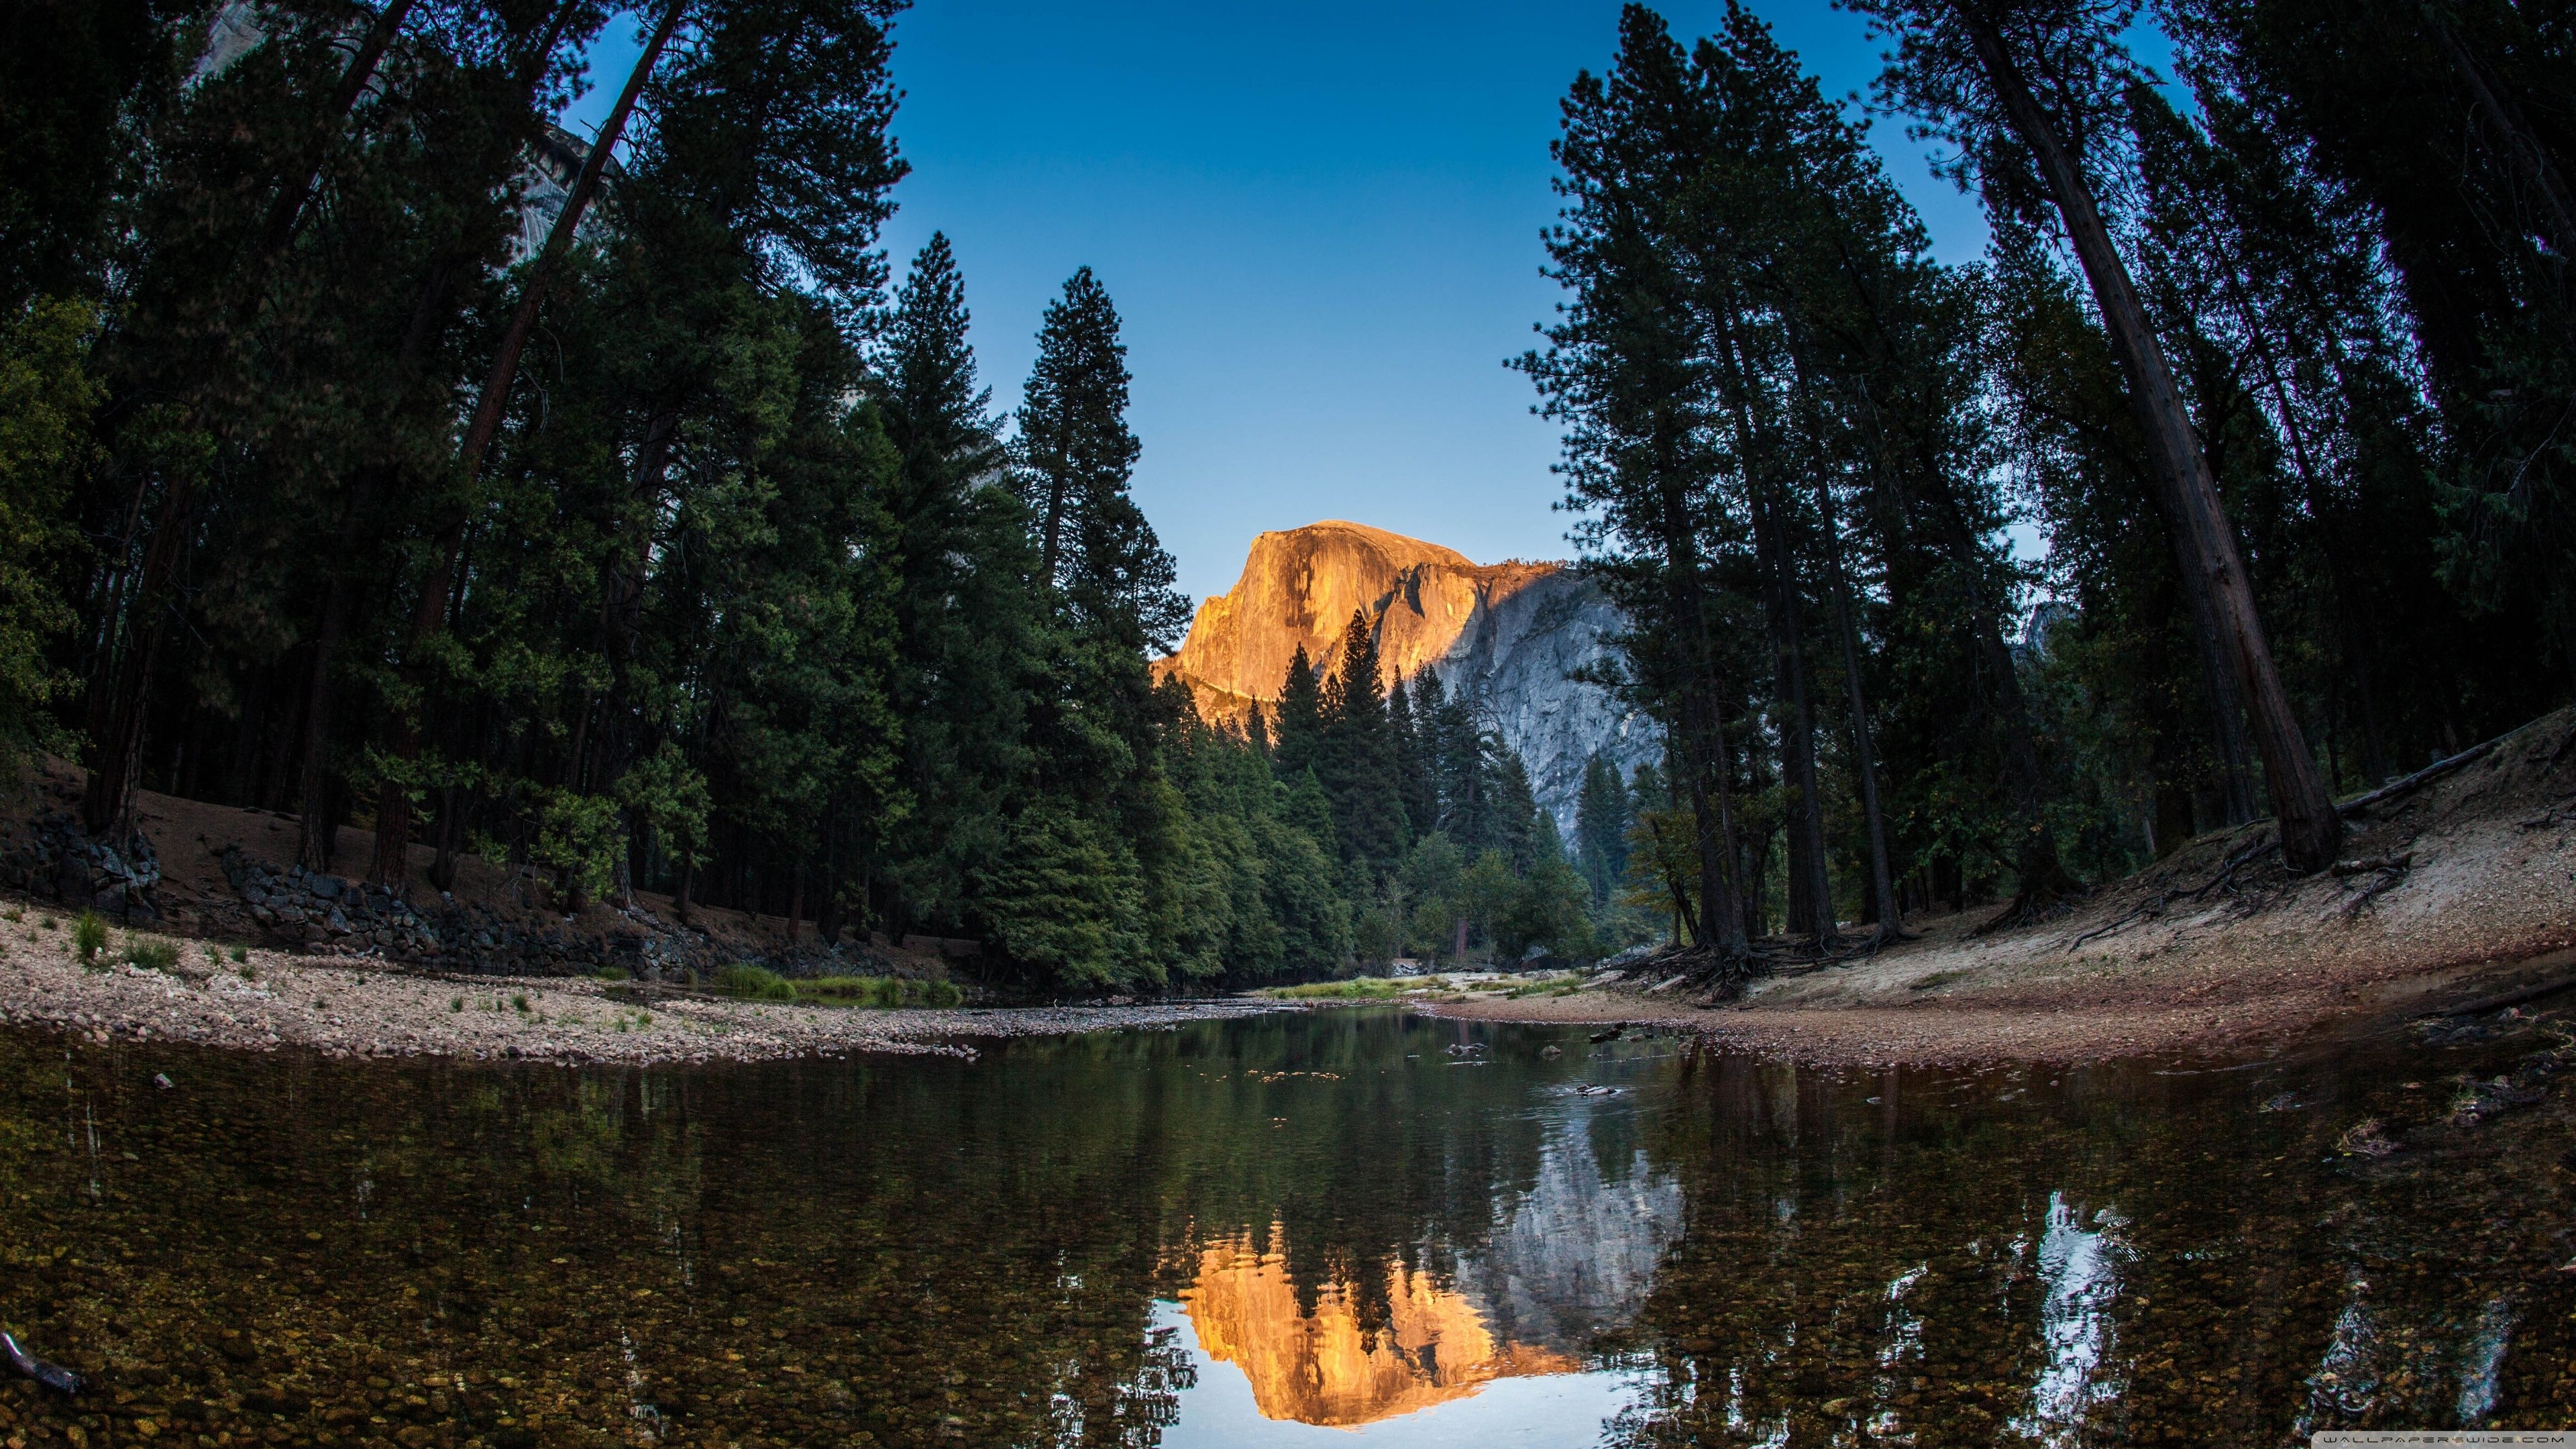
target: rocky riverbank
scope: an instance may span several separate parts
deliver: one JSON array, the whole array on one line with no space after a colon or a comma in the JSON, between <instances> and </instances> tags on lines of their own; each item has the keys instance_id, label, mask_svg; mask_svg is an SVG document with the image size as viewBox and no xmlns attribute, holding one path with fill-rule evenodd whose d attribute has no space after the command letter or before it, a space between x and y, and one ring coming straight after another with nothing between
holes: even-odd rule
<instances>
[{"instance_id":1,"label":"rocky riverbank","mask_svg":"<svg viewBox=\"0 0 2576 1449\"><path fill-rule=\"evenodd\" d=\"M1731 1000L1713 999L1680 964L1643 960L1570 994L1453 1001L1426 1009L1478 1019L1656 1023L1689 1030L1749 1051L1825 1064L2101 1059L2149 1053L2242 1050L2551 984L2576 976L2576 711L2560 711L2393 789L2346 803L2346 859L2330 871L2301 878L2283 868L2268 822L2217 833L2039 923L1978 935L1994 907L1906 922L1911 939L1876 951L1851 945L1800 960L1786 943L1771 943L1772 968Z\"/></svg>"},{"instance_id":2,"label":"rocky riverbank","mask_svg":"<svg viewBox=\"0 0 2576 1449\"><path fill-rule=\"evenodd\" d=\"M0 918L0 1023L83 1034L98 1040L169 1040L249 1050L307 1049L332 1057L428 1056L577 1063L676 1064L875 1052L973 1057L977 1039L1175 1026L1181 1023L1292 1008L1265 1001L1229 1000L1122 1006L976 1009L873 1009L730 1000L586 978L430 974L364 962L248 949L240 951L117 931L94 966L75 957L68 921L13 904ZM175 961L153 947L175 946Z\"/></svg>"}]
</instances>

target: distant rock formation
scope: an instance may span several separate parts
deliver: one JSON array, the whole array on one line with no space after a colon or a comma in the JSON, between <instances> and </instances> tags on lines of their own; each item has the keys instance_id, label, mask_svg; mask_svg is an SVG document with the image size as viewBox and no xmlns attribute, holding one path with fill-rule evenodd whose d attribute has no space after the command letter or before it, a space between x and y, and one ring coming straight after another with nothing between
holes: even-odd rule
<instances>
[{"instance_id":1,"label":"distant rock formation","mask_svg":"<svg viewBox=\"0 0 2576 1449\"><path fill-rule=\"evenodd\" d=\"M1597 687L1570 678L1577 669L1612 657L1606 640L1623 626L1621 615L1597 586L1558 562L1476 564L1454 550L1356 523L1329 521L1257 536L1235 587L1202 602L1182 650L1156 663L1157 676L1177 677L1192 688L1205 717L1240 720L1253 702L1275 703L1291 657L1301 644L1322 669L1338 661L1340 635L1355 609L1371 620L1391 680L1435 673L1449 691L1470 696L1529 769L1534 794L1568 832L1587 759L1604 751L1626 772L1663 751L1659 728Z\"/></svg>"}]
</instances>

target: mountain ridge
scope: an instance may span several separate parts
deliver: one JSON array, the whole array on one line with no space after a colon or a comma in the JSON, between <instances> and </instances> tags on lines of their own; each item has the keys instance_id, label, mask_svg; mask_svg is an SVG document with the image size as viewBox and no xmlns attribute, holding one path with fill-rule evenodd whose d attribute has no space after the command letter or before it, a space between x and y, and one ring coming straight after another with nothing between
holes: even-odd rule
<instances>
[{"instance_id":1,"label":"mountain ridge","mask_svg":"<svg viewBox=\"0 0 2576 1449\"><path fill-rule=\"evenodd\" d=\"M1203 718L1239 722L1254 704L1275 703L1293 653L1302 645L1320 672L1338 663L1341 634L1355 610L1372 625L1389 684L1434 673L1448 691L1471 698L1528 767L1537 801L1568 831L1586 762L1595 751L1607 753L1625 773L1662 753L1660 733L1649 719L1572 675L1616 656L1609 640L1626 624L1599 586L1562 562L1513 560L1482 566L1446 546L1336 518L1254 537L1235 587L1202 600L1181 649L1153 663L1156 679L1176 678L1191 688Z\"/></svg>"}]
</instances>

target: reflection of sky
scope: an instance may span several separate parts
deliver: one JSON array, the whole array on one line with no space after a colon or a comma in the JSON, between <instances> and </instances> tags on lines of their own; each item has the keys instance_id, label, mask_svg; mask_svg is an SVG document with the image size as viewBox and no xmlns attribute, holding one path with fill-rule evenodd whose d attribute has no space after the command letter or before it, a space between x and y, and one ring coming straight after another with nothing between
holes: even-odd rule
<instances>
[{"instance_id":1,"label":"reflection of sky","mask_svg":"<svg viewBox=\"0 0 2576 1449\"><path fill-rule=\"evenodd\" d=\"M2120 1288L2115 1244L2107 1227L2086 1232L2061 1193L2052 1194L2038 1265L2046 1288L2040 1331L2048 1361L2033 1386L2031 1413L2013 1426L2016 1431L2050 1445L2073 1444L2088 1411L2098 1402L2117 1396L2117 1387L2096 1380L2110 1344L2109 1306ZM2097 1213L2095 1222L2105 1222L2107 1215Z\"/></svg>"},{"instance_id":2,"label":"reflection of sky","mask_svg":"<svg viewBox=\"0 0 2576 1449\"><path fill-rule=\"evenodd\" d=\"M1598 1442L1605 1422L1630 1404L1644 1383L1640 1374L1593 1372L1496 1380L1472 1395L1409 1414L1351 1428L1316 1426L1264 1418L1257 1408L1250 1380L1236 1366L1214 1360L1202 1349L1180 1304L1157 1302L1152 1327L1177 1330L1196 1373L1196 1386L1180 1393L1177 1423L1162 1432L1161 1449L1282 1449L1293 1446L1399 1443L1410 1449L1467 1449L1471 1446L1581 1446Z\"/></svg>"}]
</instances>

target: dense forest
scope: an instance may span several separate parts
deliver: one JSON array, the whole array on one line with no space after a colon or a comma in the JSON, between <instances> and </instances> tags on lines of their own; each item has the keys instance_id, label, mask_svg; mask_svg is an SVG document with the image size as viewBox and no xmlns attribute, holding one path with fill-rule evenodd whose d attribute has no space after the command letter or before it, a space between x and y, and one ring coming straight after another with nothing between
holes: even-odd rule
<instances>
[{"instance_id":1,"label":"dense forest","mask_svg":"<svg viewBox=\"0 0 2576 1449\"><path fill-rule=\"evenodd\" d=\"M0 734L17 756L48 749L86 765L89 836L127 841L142 788L295 816L303 865L407 889L446 888L463 853L540 872L564 908L641 891L786 918L791 941L921 933L982 939L998 983L1063 989L1317 975L1400 954L1588 952L1609 884L1579 880L1519 770L1465 702L1389 688L1366 649L1290 683L1291 703L1251 732L1211 730L1145 667L1187 620L1169 559L1132 497L1127 358L1111 294L1082 267L1048 308L1019 408L1000 415L969 351L966 291L948 241L935 235L898 282L877 244L905 166L893 134L892 4L873 0L673 0L631 15L588 0L383 0L379 2L10 4L0 102L13 141L0 188ZM584 78L584 50L612 24L643 32L631 74ZM618 89L594 146L551 120L590 82ZM344 825L374 830L372 859L334 859Z\"/></svg>"},{"instance_id":2,"label":"dense forest","mask_svg":"<svg viewBox=\"0 0 2576 1449\"><path fill-rule=\"evenodd\" d=\"M1546 246L1567 300L1521 365L1566 433L1564 472L1588 562L1628 610L1623 689L1667 726L1670 800L1641 814L1640 888L1661 881L1684 932L1725 956L1768 932L1826 940L1857 919L1878 939L1913 908L2008 900L1989 922L2025 921L2210 829L2270 816L2284 863L2307 872L2332 864L2342 831L2333 801L2520 724L2569 697L2576 642L2570 501L2576 215L2566 184L2576 27L2562 7L2174 0L2155 9L2097 0L1850 0L1886 48L1872 106L1933 146L1938 168L1980 198L1992 240L1974 265L1942 265L1866 139L1867 116L1827 98L1760 20L1731 3L1718 33L1686 47L1645 7L1626 9L1615 64L1574 82L1556 149L1564 208ZM2148 20L2173 42L2175 76L2155 74L2130 52Z\"/></svg>"},{"instance_id":3,"label":"dense forest","mask_svg":"<svg viewBox=\"0 0 2576 1449\"><path fill-rule=\"evenodd\" d=\"M2134 61L2135 4L1861 2L1892 54L1878 93L1983 200L1993 241L1975 265L1940 265L1863 131L1741 7L1694 47L1631 6L1611 69L1574 80L1555 153L1566 208L1544 246L1568 300L1522 367L1563 429L1577 543L1633 623L1610 679L1668 731L1664 769L1591 769L1568 842L1470 699L1383 676L1365 616L1245 728L1211 726L1146 668L1187 620L1170 559L1127 487L1138 456L1117 307L1087 266L1048 308L1018 407L998 410L969 350L965 280L936 235L898 278L878 242L900 180L892 0L667 0L630 13L590 0L11 0L0 23L0 746L79 761L90 837L125 841L143 789L291 815L303 864L404 889L444 888L464 853L539 871L562 906L647 892L775 916L825 942L916 932L979 938L998 982L1077 989L1317 976L1399 957L1583 958L1665 931L1721 950L1994 899L2022 919L2211 828L2274 814L2289 863L2319 869L2339 843L2333 799L2522 721L2569 694L2576 588L2569 580L2569 23L2552 10L2179 0L2153 17L2177 47L2174 78ZM590 77L583 56L611 25L641 32L631 73ZM591 141L553 121L591 83L615 96ZM374 831L371 859L336 858L342 825Z\"/></svg>"}]
</instances>

